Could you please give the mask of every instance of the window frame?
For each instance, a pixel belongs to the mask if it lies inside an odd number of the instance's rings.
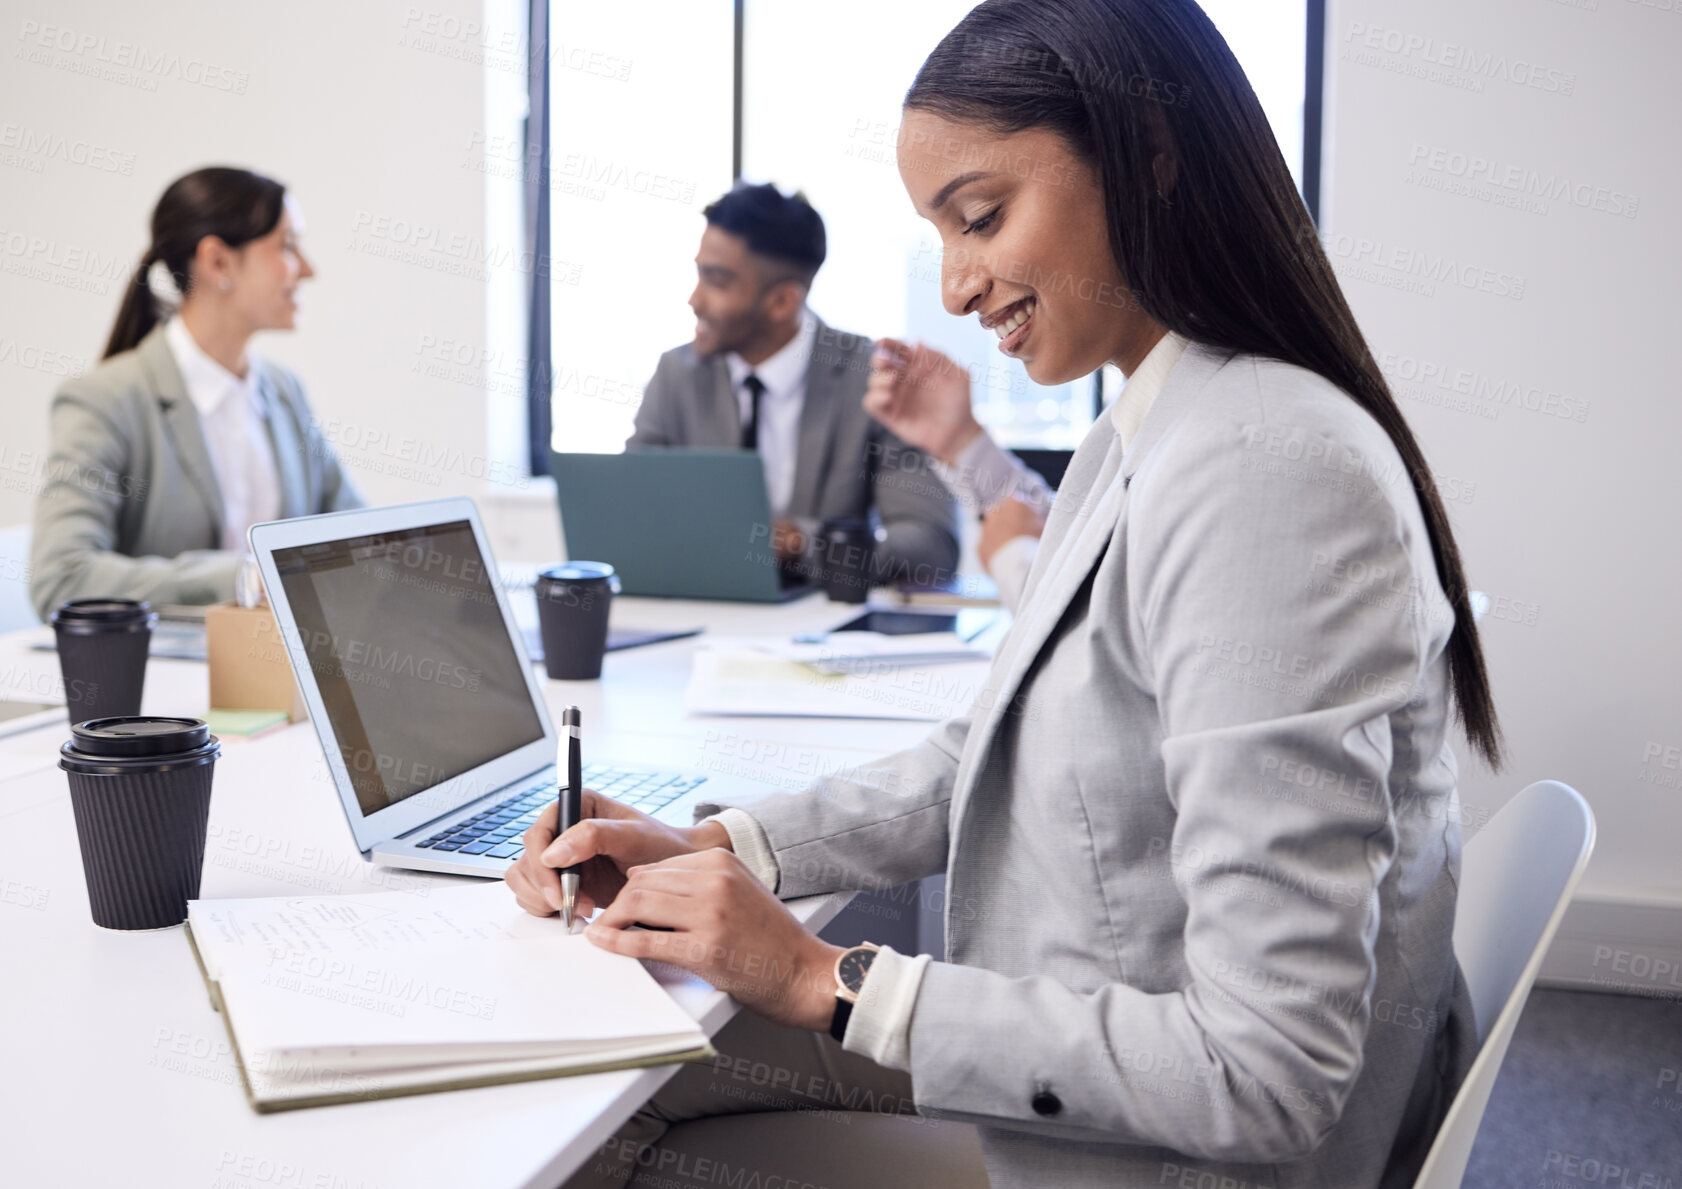
[[[548,185],[551,141],[548,59],[540,47],[547,47],[551,10],[550,0],[531,0],[528,19],[528,78],[529,104],[525,127],[526,159],[539,165],[528,173],[525,196],[526,247],[534,260],[550,259],[551,237]],[[533,269],[530,284],[527,336],[528,463],[532,477],[547,475],[552,431],[552,383],[553,371],[550,282],[546,270]],[[1325,0],[1306,0],[1304,76],[1302,194],[1312,222],[1319,224],[1322,195],[1322,146],[1324,99]],[[745,0],[733,0],[732,178],[740,181],[743,156]],[[1067,449],[1011,449],[1012,453],[1056,488],[1073,452]],[[1102,371],[1091,377],[1095,420],[1107,402]]]

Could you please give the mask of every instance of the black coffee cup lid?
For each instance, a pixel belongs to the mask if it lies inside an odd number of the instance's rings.
[[[208,725],[204,721],[190,718],[133,716],[93,719],[71,726],[72,740],[67,746],[84,755],[106,758],[135,758],[177,755],[204,747],[211,741]]]
[[[151,609],[147,601],[119,598],[88,598],[65,601],[52,613],[53,623],[122,624],[151,616]]]
[[[575,581],[612,578],[615,572],[612,565],[605,563],[585,561],[578,561],[560,564],[544,570],[539,574],[539,578],[563,581]]]

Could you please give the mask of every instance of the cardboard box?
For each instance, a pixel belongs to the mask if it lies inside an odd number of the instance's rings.
[[[302,722],[308,717],[274,613],[270,607],[243,608],[231,603],[207,608],[205,619],[209,681],[210,707],[217,709],[262,710],[285,710],[293,722]]]

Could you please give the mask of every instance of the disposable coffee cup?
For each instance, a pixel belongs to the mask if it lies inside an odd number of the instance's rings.
[[[67,600],[51,616],[71,724],[92,719],[140,715],[148,652],[157,616],[145,601],[121,598]]]
[[[850,517],[826,520],[819,529],[815,561],[820,582],[830,600],[845,603],[862,603],[866,601],[872,578],[877,540],[874,527],[866,517]]]
[[[199,894],[214,766],[221,745],[201,719],[129,716],[94,719],[71,727],[72,738],[62,746],[59,766],[67,772],[92,916],[96,925],[115,930],[161,929],[178,924],[186,919],[188,902]]]
[[[592,680],[600,677],[606,649],[611,598],[621,587],[612,565],[580,560],[549,568],[540,574],[534,588],[539,614],[539,627],[547,676],[555,680]]]

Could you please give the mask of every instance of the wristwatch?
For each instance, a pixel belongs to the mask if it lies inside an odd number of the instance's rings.
[[[829,1030],[832,1037],[839,1042],[844,1041],[853,1006],[857,1002],[879,947],[870,943],[864,943],[846,950],[837,958],[834,969],[837,986],[835,993],[836,1003]]]

